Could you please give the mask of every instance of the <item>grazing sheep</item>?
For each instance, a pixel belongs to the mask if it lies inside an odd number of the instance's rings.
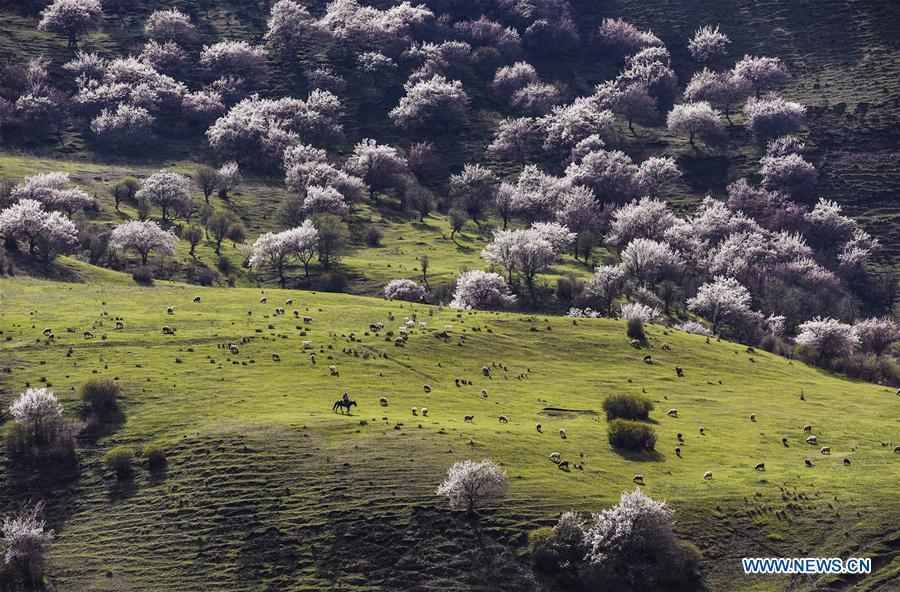
[[[700,435],[705,435],[705,427],[700,426],[699,431]]]
[[[294,308],[293,313],[294,318],[299,318],[300,315],[300,311]]]
[[[281,360],[281,359],[279,355],[280,354],[274,353],[272,355],[272,360],[276,362],[280,362]]]
[[[287,306],[291,305],[293,304],[293,300],[290,298],[289,298],[285,300],[284,304]]]
[[[428,384],[423,385],[423,387],[424,393],[430,393],[432,389],[431,388]]]
[[[309,324],[312,323],[313,319],[310,317],[303,316],[303,321],[305,324]]]
[[[267,299],[266,297],[262,297],[259,299],[259,303],[261,304],[265,304],[267,303]]]
[[[640,341],[636,339],[632,339],[634,340],[631,340],[630,345],[635,348],[638,349],[640,348]]]
[[[285,309],[281,307],[276,307],[275,310],[275,315],[281,315],[285,314]]]
[[[681,449],[680,447],[676,447],[675,449],[675,453],[680,459],[681,457]]]
[[[50,327],[43,329],[42,334],[45,336],[49,336],[53,332],[52,328],[48,328]]]
[[[831,450],[830,447],[829,447],[825,446],[827,447],[823,447],[820,449],[820,453],[823,455],[829,455],[831,454]]]
[[[200,296],[196,296],[193,298],[193,302],[196,303],[200,303],[201,299],[201,297]]]
[[[416,416],[418,415],[418,410],[415,406],[411,408],[411,410],[413,415]]]
[[[706,471],[704,474],[704,479],[709,480],[711,480],[713,477],[712,471]]]
[[[312,347],[312,341],[308,340],[304,340],[302,343],[302,344],[303,349],[311,349]]]
[[[633,480],[634,482],[639,484],[643,484],[644,480],[644,478],[642,474],[638,474],[634,476]]]
[[[452,332],[452,325],[445,325],[444,328],[444,332],[448,333],[451,332]]]
[[[756,422],[756,418],[755,414],[751,414],[750,417],[750,421],[752,422]]]
[[[122,321],[116,321],[116,329],[118,330],[120,330],[124,329],[124,322]]]
[[[405,346],[405,342],[403,338],[399,337],[395,339],[394,344],[397,347],[403,347]]]
[[[542,425],[540,424],[536,424],[536,429],[538,433],[542,433]]]
[[[806,433],[810,433],[812,429],[812,425],[810,424],[808,424],[803,427],[803,431]]]
[[[421,407],[421,412],[422,416],[427,416],[428,410],[428,408],[424,407],[422,409]]]
[[[508,423],[508,419],[506,416],[502,415],[500,416],[499,417],[499,422],[502,423]]]
[[[683,443],[684,442],[684,438],[682,433],[678,433],[677,432],[676,437],[679,443]]]
[[[482,371],[483,376],[488,377],[490,376],[490,368],[486,367],[484,367],[483,366]]]
[[[240,353],[240,349],[237,345],[231,344],[229,347],[230,353],[234,355],[238,355]]]
[[[851,464],[851,459],[849,458],[844,458],[843,460],[843,464],[846,466],[850,466]]]
[[[467,415],[465,416],[464,417],[464,421],[467,423],[472,423],[474,419],[474,415]]]
[[[568,471],[569,469],[569,461],[560,461],[557,466],[561,470]]]
[[[756,465],[754,470],[759,471],[765,471],[765,465],[764,463],[760,463]]]
[[[805,459],[804,462],[805,466],[811,468],[814,466],[814,465],[810,459]]]
[[[675,368],[677,376],[680,377],[684,377],[684,373],[682,368],[678,366],[675,367]]]
[[[677,408],[672,408],[667,411],[667,415],[670,417],[674,417],[673,418],[678,416],[678,412]]]
[[[647,364],[652,364],[652,359],[651,355],[648,354],[643,357],[643,362]]]
[[[809,436],[806,440],[807,443],[813,445],[817,444],[817,437],[813,435],[814,436]]]
[[[550,462],[559,463],[561,459],[561,453],[557,452],[554,452],[549,455]]]
[[[175,332],[174,329],[169,326],[163,326],[162,329],[162,333],[166,335],[174,335]]]
[[[783,446],[788,447],[788,438],[783,436],[782,441]]]
[[[382,407],[387,407],[388,405],[388,399],[384,397],[380,397],[379,402]]]
[[[330,366],[329,367],[330,375],[333,376],[338,376],[338,371],[336,367],[337,366],[332,365]]]
[[[893,450],[895,454],[896,453],[900,453],[900,446],[895,446]]]
[[[566,439],[567,438],[567,434],[565,429],[560,429],[559,432],[559,434],[562,439]]]
[[[167,314],[172,315],[173,315],[175,311],[175,307],[173,306],[171,306],[167,308]]]
[[[483,398],[487,398],[488,396],[487,390],[485,389],[481,389],[481,394]]]
[[[85,339],[93,339],[94,336],[92,332],[89,331],[85,331],[84,334],[83,333]]]
[[[419,321],[419,329],[421,330],[425,330],[427,326],[427,324],[425,321],[421,321],[420,323]]]

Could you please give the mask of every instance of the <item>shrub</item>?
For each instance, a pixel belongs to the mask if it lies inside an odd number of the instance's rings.
[[[622,419],[616,419],[608,423],[608,439],[613,448],[635,452],[648,452],[654,450],[656,441],[655,429],[650,425],[644,423]]]
[[[382,231],[378,227],[374,225],[369,225],[366,230],[364,237],[367,245],[372,247],[376,247],[380,245],[383,235]]]
[[[640,319],[629,319],[627,322],[627,326],[626,333],[629,338],[638,340],[643,342],[646,338],[643,323]]]
[[[649,419],[649,413],[654,406],[651,400],[647,396],[632,394],[619,394],[607,397],[603,403],[603,408],[606,413],[607,420],[623,419],[630,420],[640,420],[645,421]]]
[[[119,479],[125,478],[131,475],[132,469],[133,452],[129,447],[119,446],[111,449],[104,455],[104,463],[107,469],[112,470]]]
[[[677,540],[668,554],[666,554],[660,563],[658,575],[661,581],[667,582],[673,586],[683,586],[700,578],[700,563],[702,559],[702,553],[694,544],[687,541]]]
[[[528,551],[531,558],[534,569],[538,571],[549,573],[555,572],[559,569],[557,553],[555,532],[552,527],[541,527],[528,533]]]
[[[165,451],[162,447],[156,444],[146,444],[142,451],[142,456],[147,460],[148,466],[151,470],[159,470],[166,466],[167,462],[167,459]]]
[[[138,267],[132,273],[132,279],[138,284],[144,286],[148,286],[153,284],[154,276],[152,270],[146,267]]]
[[[83,403],[89,407],[95,413],[100,413],[116,407],[118,397],[120,393],[120,388],[112,380],[95,378],[89,380],[81,385],[80,390],[80,397]]]

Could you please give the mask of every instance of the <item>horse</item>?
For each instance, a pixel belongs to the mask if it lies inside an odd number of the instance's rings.
[[[335,402],[333,406],[333,412],[337,412],[340,407],[342,414],[346,408],[346,413],[350,415],[350,407],[357,406],[357,402],[354,400],[345,401],[341,399]]]

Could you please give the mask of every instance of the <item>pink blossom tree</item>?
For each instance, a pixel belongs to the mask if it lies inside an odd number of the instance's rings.
[[[573,184],[580,185],[590,188],[600,201],[624,202],[634,197],[637,188],[635,179],[639,169],[624,152],[616,150],[598,150],[586,154],[580,162],[569,165],[566,170],[566,179]]]
[[[267,75],[267,53],[265,48],[260,46],[253,46],[244,41],[225,40],[209,46],[204,46],[200,58],[200,66],[206,70],[212,79],[231,76],[243,79],[250,88],[254,88],[262,83]]]
[[[717,108],[721,109],[727,121],[732,124],[730,116],[734,106],[744,100],[752,91],[750,84],[744,79],[736,76],[731,72],[716,72],[706,68],[695,73],[684,90],[684,99],[692,103],[707,102]]]
[[[747,55],[735,64],[733,72],[736,77],[746,80],[750,85],[757,99],[763,90],[777,88],[789,81],[791,77],[786,67],[779,58],[767,57],[757,57]]]
[[[110,147],[124,149],[132,149],[138,146],[150,135],[156,119],[146,108],[124,103],[119,103],[114,110],[105,108],[92,120],[90,125],[91,131],[99,140]]]
[[[702,102],[675,105],[668,115],[666,121],[669,131],[688,136],[690,145],[694,146],[695,137],[699,136],[708,142],[720,137],[723,132],[720,119],[721,115],[707,102]]]
[[[602,22],[597,35],[598,41],[605,47],[622,54],[630,54],[643,48],[654,46],[662,46],[662,41],[650,31],[642,31],[630,23],[621,19],[605,18]]]
[[[720,32],[718,25],[714,27],[710,26],[703,26],[697,29],[694,35],[688,44],[689,51],[694,58],[702,62],[705,62],[710,60],[727,54],[727,47],[731,42],[727,35]]]
[[[646,197],[638,201],[634,201],[620,207],[614,212],[610,225],[610,230],[606,239],[609,244],[622,246],[626,245],[636,238],[643,238],[657,240],[662,240],[667,230],[676,224],[676,216],[670,211],[666,202],[652,198]]]
[[[527,117],[520,118],[507,118],[500,121],[493,140],[486,150],[489,155],[499,158],[524,163],[532,153],[540,133],[533,118]]]
[[[145,32],[150,39],[163,42],[172,41],[176,42],[194,39],[195,33],[195,28],[188,15],[181,12],[176,8],[169,10],[157,10],[150,14],[145,25]]]
[[[788,101],[774,94],[760,98],[752,98],[748,100],[743,109],[746,124],[758,138],[763,138],[788,133],[795,130],[803,124],[806,108],[797,102]]]
[[[77,47],[78,38],[98,26],[103,18],[102,6],[100,0],[52,0],[54,1],[41,12],[41,18],[37,29],[62,35],[68,37],[68,46],[71,50]]]

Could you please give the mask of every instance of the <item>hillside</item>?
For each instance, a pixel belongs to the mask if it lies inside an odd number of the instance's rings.
[[[72,389],[91,376],[114,378],[124,391],[121,417],[81,440],[77,470],[53,484],[19,474],[17,487],[4,462],[4,495],[9,501],[46,498],[50,523],[58,532],[48,568],[54,590],[324,589],[486,589],[535,589],[523,552],[527,529],[551,523],[563,509],[595,511],[612,504],[636,473],[644,474],[646,493],[668,500],[676,512],[679,531],[705,551],[704,581],[712,590],[807,589],[854,584],[824,579],[736,578],[740,556],[874,555],[877,574],[854,583],[859,590],[890,590],[898,575],[897,508],[891,484],[900,476],[896,453],[900,399],[889,389],[851,381],[743,346],[649,326],[649,346],[638,351],[630,347],[621,321],[468,312],[340,295],[266,289],[215,290],[174,284],[147,288],[104,282],[63,284],[21,278],[1,281],[4,372],[0,381],[4,393],[15,393],[30,383],[52,385],[73,418],[79,406]],[[487,456],[504,465],[511,479],[509,499],[485,512],[477,529],[453,513],[432,492],[453,461]],[[601,401],[612,393],[645,391],[654,400],[659,454],[643,458],[618,455],[607,445]],[[134,480],[118,481],[99,463],[101,453],[114,445],[139,446],[160,443],[170,458],[163,474],[138,469]],[[402,348],[367,328],[378,321],[393,330],[409,315],[422,322]],[[584,463],[584,471],[561,472],[546,459],[552,450]],[[331,405],[346,390],[359,403],[350,417],[332,414]],[[806,423],[834,453],[824,457],[803,441]],[[271,314],[287,297],[311,323]],[[218,346],[243,340],[239,355],[229,355]],[[677,431],[685,434],[682,459],[673,455]],[[412,416],[411,406],[428,407],[428,417]],[[41,338],[44,326],[54,329],[56,341]],[[301,346],[310,339],[316,362]],[[176,335],[162,335],[162,325],[173,326]],[[124,319],[124,330],[114,330],[114,318]],[[803,458],[814,458],[815,468],[803,468]],[[455,378],[471,380],[471,385],[454,386]],[[679,418],[666,417],[665,410],[675,407]],[[752,469],[765,461],[764,474]]]

